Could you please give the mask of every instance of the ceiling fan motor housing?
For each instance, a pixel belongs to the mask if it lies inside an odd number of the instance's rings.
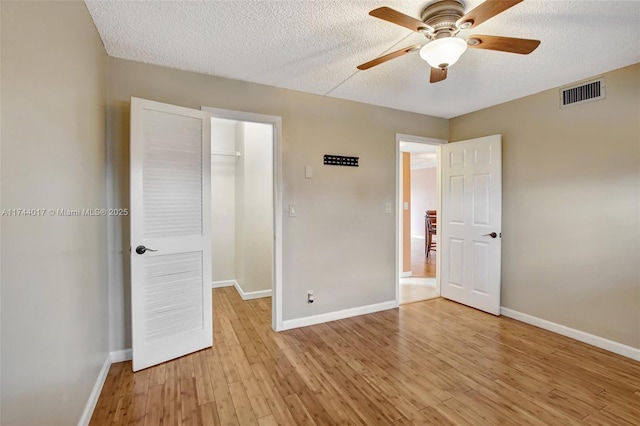
[[[464,6],[462,2],[457,0],[440,0],[427,5],[421,14],[421,20],[426,24],[434,29],[434,33],[429,38],[435,39],[449,37],[457,33],[459,29],[455,23],[464,15]]]

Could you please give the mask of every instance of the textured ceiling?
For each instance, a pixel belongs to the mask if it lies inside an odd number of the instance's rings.
[[[412,44],[424,44],[425,38],[404,28],[369,16],[369,10],[385,5],[417,18],[427,2],[408,0],[280,0],[139,1],[85,0],[110,56],[356,101],[447,118],[453,117],[640,62],[640,0],[597,1],[527,0],[471,30],[460,32],[463,37],[473,33],[538,39],[542,41],[540,47],[528,56],[470,48],[449,70],[448,78],[441,83],[429,84],[429,67],[415,52],[365,71],[357,71],[356,66],[376,57]],[[480,4],[480,0],[465,1],[467,11]]]

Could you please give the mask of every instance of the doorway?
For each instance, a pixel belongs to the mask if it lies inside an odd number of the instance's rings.
[[[281,315],[279,294],[281,275],[281,183],[280,150],[281,121],[280,117],[202,107],[204,111],[211,113],[211,141],[212,269],[212,288],[234,286],[243,300],[272,297],[272,328],[277,331],[281,328]]]
[[[440,210],[440,172],[439,167],[440,145],[447,142],[443,140],[398,134],[396,138],[397,164],[397,205],[398,209],[397,238],[397,261],[398,273],[396,279],[396,301],[400,304],[412,303],[440,296],[439,271],[440,260],[437,254],[437,220]]]

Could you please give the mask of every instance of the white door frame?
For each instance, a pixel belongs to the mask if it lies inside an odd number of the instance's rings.
[[[395,270],[395,307],[399,306],[400,276],[402,272],[403,248],[402,218],[403,214],[402,203],[402,151],[400,151],[400,142],[412,142],[437,146],[437,177],[436,187],[438,188],[437,211],[437,222],[440,223],[441,205],[441,181],[440,177],[441,171],[441,163],[440,146],[447,143],[447,140],[396,133],[396,235],[396,243],[395,251],[396,255]],[[440,296],[440,274],[436,272],[436,293]],[[436,271],[440,270],[441,260],[441,256],[437,256],[436,263]],[[441,234],[437,237],[441,240]]]
[[[282,194],[283,190],[282,177],[282,117],[247,112],[223,109],[202,106],[201,110],[209,112],[212,117],[238,121],[252,122],[256,123],[269,124],[273,125],[273,177],[274,225],[273,229],[274,233],[274,247],[272,289],[272,327],[274,331],[279,331],[283,329],[282,310]]]

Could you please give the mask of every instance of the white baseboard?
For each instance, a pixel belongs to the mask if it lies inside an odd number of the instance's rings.
[[[123,349],[125,350],[113,351],[110,353],[110,357],[111,363],[115,363],[127,361],[132,360],[132,349]]]
[[[127,361],[132,359],[132,349],[124,349],[126,350],[113,351],[108,354],[105,360],[97,378],[84,410],[78,423],[78,426],[88,426],[99,398],[103,386],[112,363]]]
[[[236,283],[236,281],[234,280],[226,280],[222,281],[214,281],[211,283],[211,287],[213,288],[217,288],[234,286]]]
[[[85,426],[89,425],[93,413],[96,406],[103,386],[111,365],[111,358],[108,354],[99,373],[84,410],[78,423],[79,426]]]
[[[234,280],[235,285],[234,285],[237,291],[243,300],[248,300],[261,298],[268,297],[272,296],[272,289],[250,292],[244,292],[240,285]]]
[[[243,300],[248,300],[267,297],[272,297],[272,289],[250,292],[245,292],[241,287],[236,280],[226,280],[224,281],[220,281],[212,282],[212,288],[231,287],[231,286],[235,287],[237,291]]]
[[[406,272],[402,272],[401,274],[401,278],[411,277],[412,275],[412,271],[408,271]]]
[[[523,322],[588,344],[635,360],[640,362],[640,348],[636,348],[598,336],[549,321],[527,314],[516,311],[504,307],[500,307],[500,314]]]
[[[283,321],[282,326],[282,330],[286,330],[318,324],[357,316],[386,310],[395,308],[398,306],[395,300],[386,302],[332,312],[306,317],[290,320]]]

